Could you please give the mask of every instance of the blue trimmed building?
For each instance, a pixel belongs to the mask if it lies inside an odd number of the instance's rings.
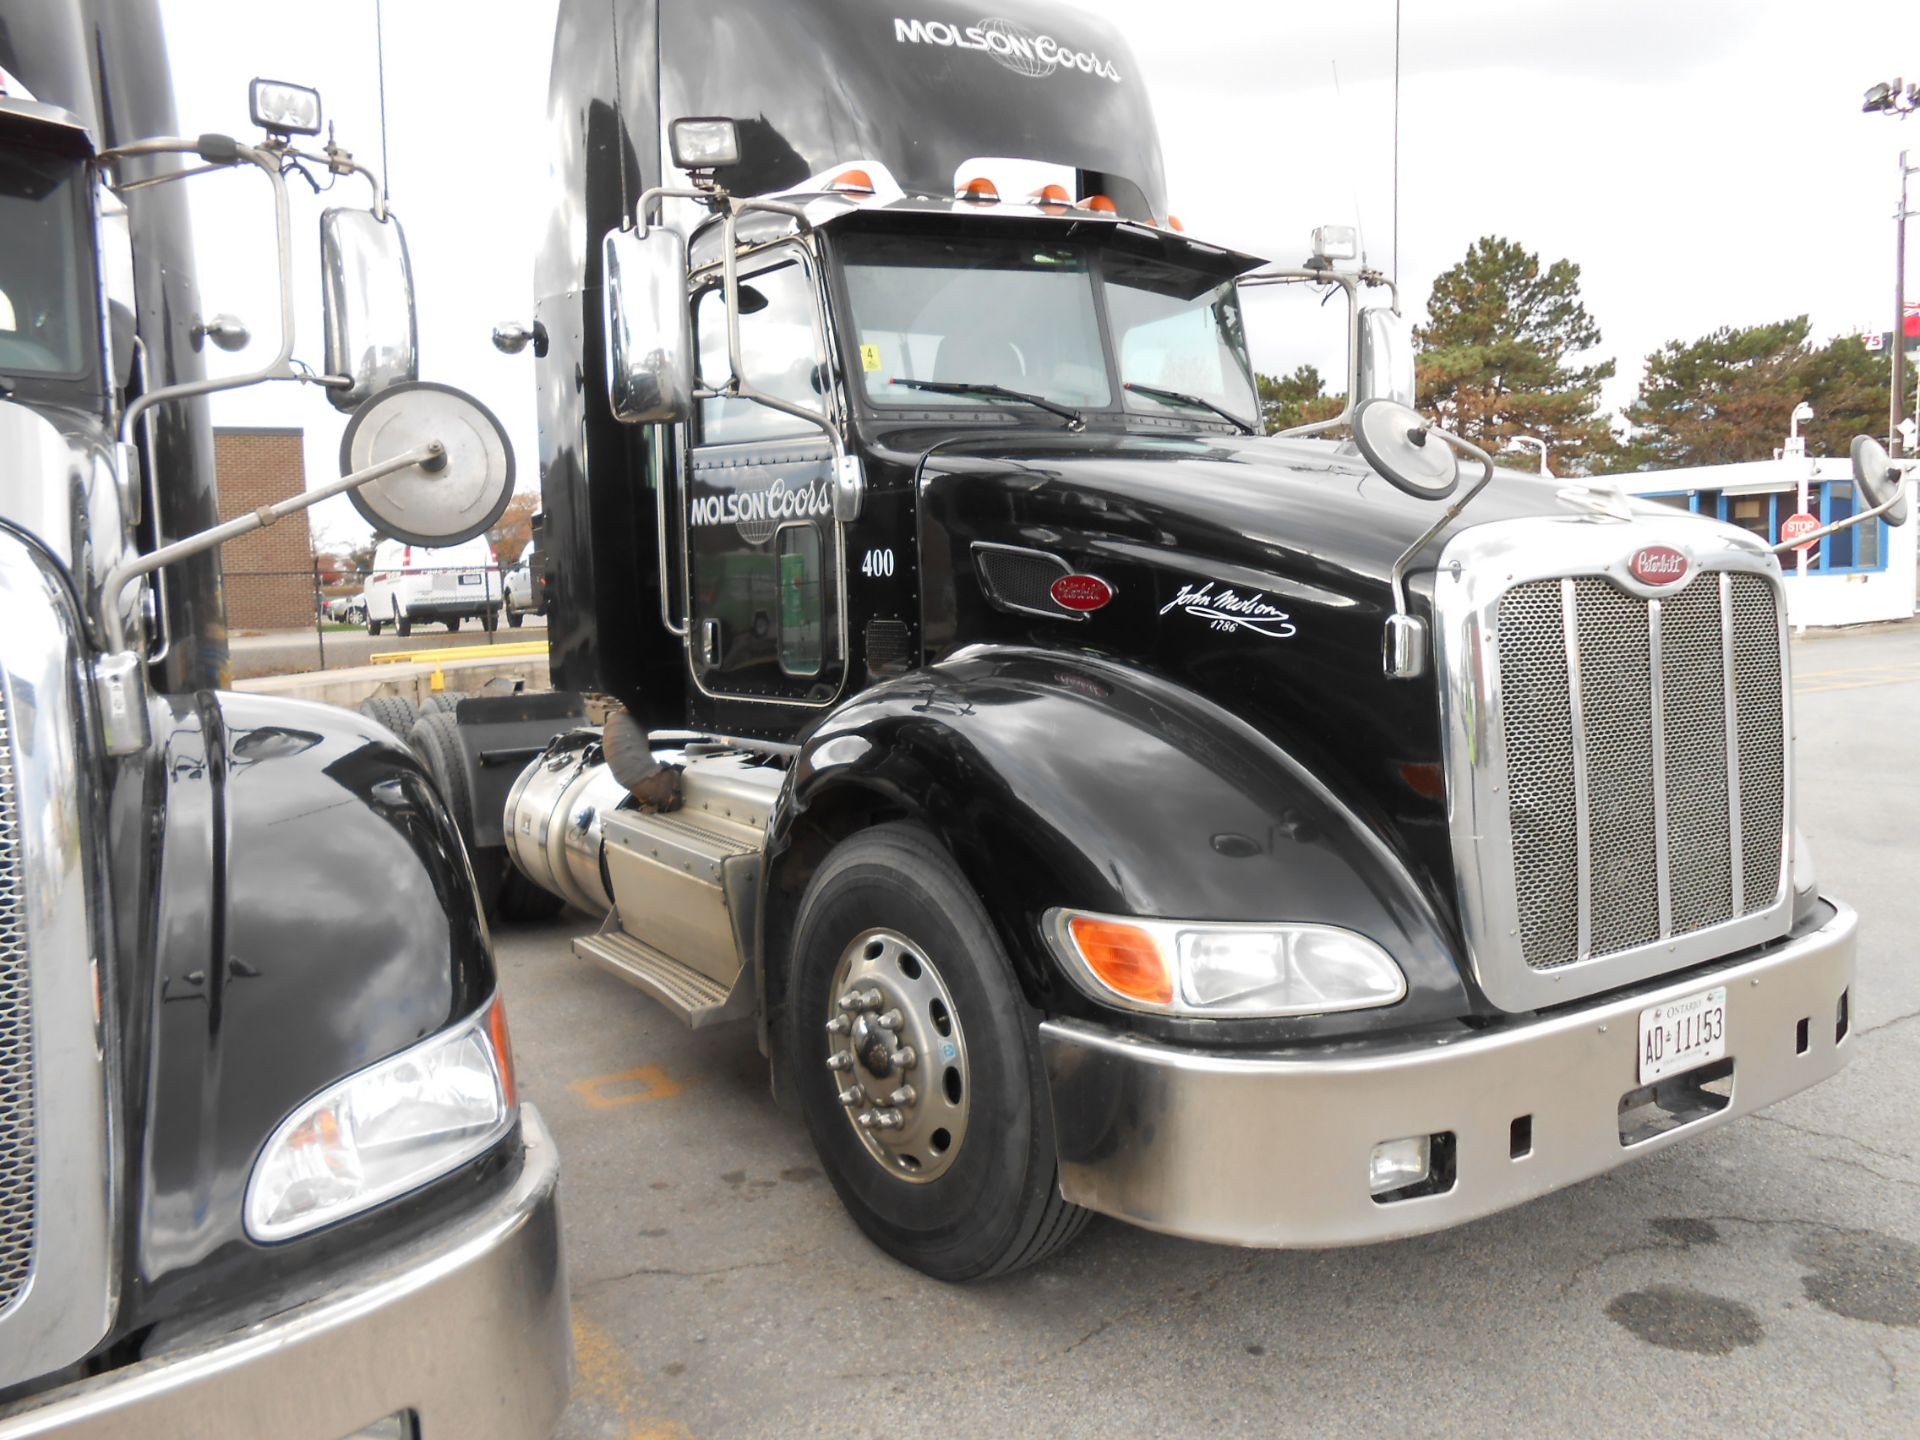
[[[1807,483],[1807,509],[1824,524],[1846,518],[1860,502],[1847,458],[1786,457],[1772,460],[1629,474],[1613,477],[1630,493],[1691,512],[1710,515],[1777,543],[1781,524],[1798,509],[1801,483]],[[1909,618],[1916,612],[1916,521],[1894,530],[1878,520],[1834,534],[1816,543],[1808,553],[1805,578],[1798,577],[1792,554],[1783,555],[1789,616],[1793,625],[1830,626]]]

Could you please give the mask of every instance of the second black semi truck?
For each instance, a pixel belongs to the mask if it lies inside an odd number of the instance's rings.
[[[1409,410],[1411,360],[1384,278],[1344,264],[1333,234],[1302,270],[1281,270],[1180,229],[1136,61],[1111,24],[1057,5],[1010,0],[992,15],[846,0],[571,0],[561,6],[551,81],[550,231],[536,263],[536,316],[496,337],[534,352],[556,697],[467,704],[416,732],[498,870],[510,912],[568,901],[606,922],[574,945],[693,1025],[747,1016],[847,1208],[879,1246],[936,1277],[983,1277],[1044,1257],[1098,1211],[1169,1233],[1253,1246],[1331,1246],[1405,1236],[1486,1215],[1686,1139],[1832,1075],[1847,1058],[1855,914],[1821,892],[1796,829],[1782,571],[1752,535],[1608,492],[1508,473]],[[1340,286],[1351,308],[1350,411],[1318,433],[1263,435],[1241,295],[1264,282]],[[1869,441],[1856,459],[1885,519],[1900,519],[1898,485]]]

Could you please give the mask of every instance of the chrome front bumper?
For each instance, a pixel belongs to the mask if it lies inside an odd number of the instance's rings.
[[[491,1206],[341,1281],[328,1295],[239,1332],[31,1397],[0,1417],[0,1440],[47,1436],[93,1440],[255,1440],[340,1440],[390,1415],[411,1412],[421,1440],[549,1437],[567,1400],[572,1368],[571,1330],[556,1199],[558,1166],[553,1142],[535,1108],[522,1109],[525,1159],[518,1181]]]
[[[1847,1042],[1836,1037],[1836,1005],[1852,983],[1856,915],[1839,904],[1825,925],[1742,963],[1503,1029],[1260,1054],[1196,1052],[1140,1040],[1071,1020],[1042,1023],[1041,1042],[1052,1090],[1063,1197],[1073,1202],[1167,1234],[1237,1245],[1312,1248],[1375,1242],[1446,1228],[1549,1193],[1784,1098],[1835,1073],[1846,1062]],[[1645,1007],[1724,985],[1732,1091],[1726,1108],[1630,1146],[1621,1140],[1621,1100],[1638,1089],[1638,1018]],[[1368,1163],[1373,1146],[1383,1141],[1444,1132],[1454,1136],[1454,1183],[1444,1192],[1378,1204],[1368,1192]],[[1514,1156],[1515,1121],[1529,1116],[1529,1153]]]

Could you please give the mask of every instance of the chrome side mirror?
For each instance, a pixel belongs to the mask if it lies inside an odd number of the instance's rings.
[[[1410,328],[1403,317],[1389,309],[1376,307],[1360,310],[1358,329],[1358,376],[1356,404],[1372,399],[1386,399],[1408,408],[1414,405],[1416,388],[1414,350]]]
[[[384,222],[370,211],[336,208],[325,211],[321,219],[322,286],[325,321],[325,369],[328,376],[347,378],[351,384],[327,386],[329,401],[340,411],[353,412],[371,397],[396,384],[418,379],[417,324],[409,255],[399,220],[390,214]]]
[[[1900,526],[1909,518],[1910,501],[1900,473],[1894,471],[1886,450],[1876,439],[1858,435],[1851,443],[1851,463],[1857,486],[1872,510],[1885,508],[1880,517],[1889,526]]]
[[[682,241],[672,229],[656,228],[646,231],[610,230],[603,241],[603,321],[608,399],[614,418],[627,423],[676,424],[687,419],[692,409],[694,374],[691,315],[687,297],[688,264]]]

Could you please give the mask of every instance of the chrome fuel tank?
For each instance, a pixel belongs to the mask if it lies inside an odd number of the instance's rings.
[[[610,774],[597,744],[561,751],[538,759],[524,770],[508,794],[504,818],[505,842],[511,861],[532,881],[586,913],[600,918],[613,907],[602,861],[602,815],[628,800],[626,789]]]

